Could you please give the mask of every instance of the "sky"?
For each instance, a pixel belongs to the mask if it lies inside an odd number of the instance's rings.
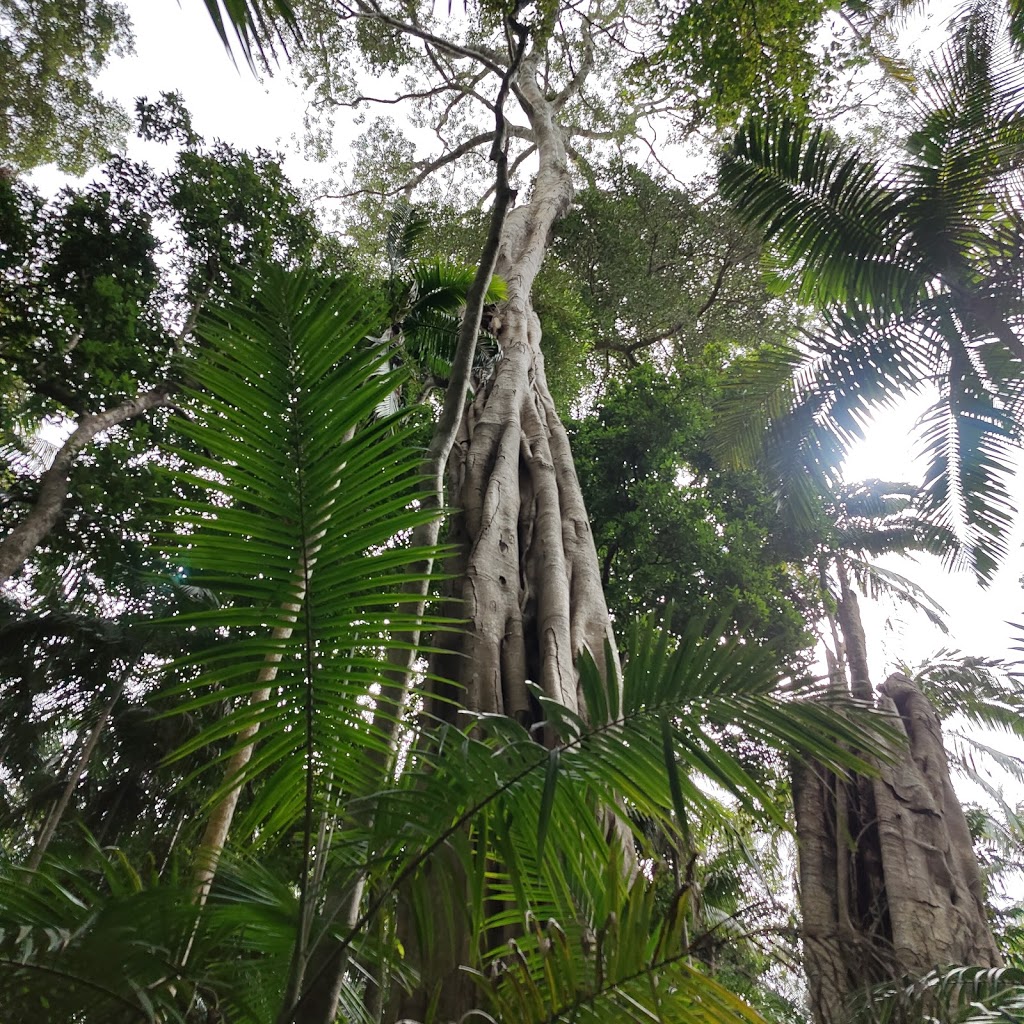
[[[116,60],[101,76],[98,87],[130,108],[138,95],[154,98],[163,91],[180,91],[198,132],[209,140],[217,138],[251,149],[260,146],[285,153],[285,168],[296,183],[323,179],[326,170],[303,159],[299,152],[303,126],[304,103],[300,91],[281,74],[265,82],[257,81],[243,60],[236,66],[225,52],[201,0],[127,0],[136,34],[136,54]],[[915,580],[946,609],[953,635],[945,638],[916,615],[885,605],[865,609],[876,683],[881,681],[895,662],[918,663],[944,645],[982,656],[1012,657],[1016,634],[1024,634],[1024,626],[1015,632],[1007,622],[1024,622],[1020,579],[1024,572],[1019,530],[1007,562],[989,588],[981,590],[967,573],[949,575],[936,562],[887,559],[880,563]],[[845,465],[846,479],[920,480],[921,466],[915,463],[914,423],[924,408],[920,401],[878,415],[866,440],[852,451]],[[137,143],[132,154],[158,164],[168,160],[166,147]],[[43,189],[55,189],[66,179],[45,168],[33,176]],[[1024,487],[1019,476],[1013,487],[1024,505]],[[342,134],[335,141],[342,151],[347,140]]]

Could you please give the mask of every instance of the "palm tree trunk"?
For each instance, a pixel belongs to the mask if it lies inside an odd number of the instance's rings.
[[[837,605],[837,615],[844,639],[844,649],[850,672],[850,689],[853,696],[860,700],[869,701],[873,700],[873,690],[870,680],[866,639],[860,612],[858,597],[851,584],[846,564],[843,558],[840,554],[834,561],[840,585],[840,595]]]

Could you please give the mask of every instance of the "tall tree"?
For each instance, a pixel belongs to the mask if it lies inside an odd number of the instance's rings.
[[[0,10],[0,163],[19,171],[52,162],[64,171],[80,175],[123,143],[131,122],[126,111],[116,102],[108,99],[96,90],[92,80],[113,56],[130,51],[133,44],[129,18],[124,5],[116,0],[3,0]]]
[[[872,481],[840,491],[826,507],[832,525],[817,554],[823,583],[831,589],[826,602],[830,632],[826,652],[833,685],[862,702],[894,714],[904,745],[894,747],[894,758],[877,763],[878,777],[838,778],[809,761],[794,765],[793,790],[797,827],[804,957],[814,1020],[827,1024],[848,1020],[867,985],[921,976],[936,966],[952,963],[994,967],[1001,962],[986,916],[981,876],[964,813],[952,788],[939,717],[915,683],[900,672],[889,675],[875,696],[869,666],[869,645],[860,613],[856,582],[869,591],[887,590],[937,619],[937,610],[918,589],[900,578],[871,567],[864,559],[887,553],[921,551],[942,555],[956,543],[920,514],[920,496],[915,488]]]
[[[323,107],[393,98],[365,94],[351,74],[351,55],[358,51],[375,74],[402,71],[407,101],[416,103],[424,121],[435,124],[445,147],[439,155],[418,160],[393,144],[395,192],[414,189],[430,175],[467,163],[481,171],[479,191],[496,196],[481,265],[482,281],[495,269],[508,284],[508,298],[486,316],[501,355],[490,377],[478,382],[467,405],[468,374],[453,375],[431,453],[429,502],[455,506],[451,536],[457,551],[446,565],[450,614],[465,616],[466,629],[439,634],[429,672],[437,681],[427,712],[440,723],[452,724],[479,713],[509,717],[556,741],[547,719],[554,714],[588,715],[579,661],[589,649],[610,687],[614,689],[616,658],[591,531],[565,434],[548,384],[533,291],[553,230],[573,198],[572,162],[588,171],[585,148],[590,141],[631,137],[645,118],[664,114],[685,125],[689,117],[659,91],[657,76],[626,77],[630,85],[608,100],[614,80],[651,41],[649,11],[604,5],[472,10],[464,22],[436,17],[429,11],[356,0],[352,4],[305,4],[300,12],[299,29],[316,35],[317,46],[299,57]],[[462,1015],[473,1007],[464,968],[477,966],[481,955],[463,938],[457,921],[444,949],[431,950],[423,934],[405,943],[410,962],[421,967],[421,985],[401,1008],[406,1015]],[[457,364],[471,366],[483,287],[470,297]],[[508,211],[515,171],[534,156],[537,168],[527,200]],[[378,704],[386,715],[400,708],[409,681],[406,665]],[[493,185],[482,161],[471,159],[486,153],[497,168]],[[377,136],[394,140],[393,130],[378,123]],[[708,41],[691,27],[678,37]],[[448,489],[442,489],[442,471],[448,466]],[[488,119],[482,130],[477,111]]]

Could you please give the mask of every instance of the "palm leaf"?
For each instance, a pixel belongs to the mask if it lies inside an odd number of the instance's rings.
[[[1024,695],[1019,679],[1009,674],[1010,666],[1000,660],[965,656],[959,652],[943,649],[927,662],[912,669],[912,675],[943,720],[960,716],[974,725],[1024,738]]]
[[[219,37],[227,50],[232,51],[233,42],[238,45],[252,70],[256,71],[255,54],[258,53],[263,63],[267,65],[266,43],[275,39],[279,41],[287,54],[287,40],[284,28],[299,43],[302,38],[295,9],[290,0],[204,0]]]
[[[174,530],[188,535],[187,544],[171,549],[193,576],[218,591],[226,606],[178,619],[189,624],[216,623],[234,637],[201,662],[201,679],[169,691],[177,715],[227,700],[233,709],[181,747],[178,757],[219,744],[224,758],[247,744],[246,730],[260,728],[259,748],[240,777],[223,781],[211,800],[240,785],[257,785],[242,827],[267,842],[311,814],[313,807],[370,784],[370,752],[382,757],[388,746],[388,729],[367,727],[362,711],[382,677],[381,658],[396,631],[415,631],[422,624],[404,610],[403,583],[418,577],[432,552],[406,549],[400,538],[431,514],[413,505],[419,462],[408,421],[385,420],[365,426],[379,402],[396,387],[398,374],[376,374],[381,349],[362,341],[381,315],[354,286],[320,283],[308,272],[266,271],[249,307],[231,306],[210,317],[198,328],[205,347],[189,373],[204,390],[193,392],[196,414],[178,426],[206,456],[178,455],[196,467],[173,474],[182,485],[205,485],[206,499],[179,503]],[[249,699],[265,685],[256,679],[266,663],[278,664],[272,699],[261,703]]]
[[[984,968],[967,966],[937,970],[896,985],[886,985],[872,990],[855,1012],[854,1021],[866,1024],[902,1024],[914,1021],[927,1021],[936,1024],[991,1024],[1019,1019],[1024,1010],[1024,972],[1011,968]]]
[[[861,432],[874,404],[891,402],[931,378],[941,381],[942,404],[926,422],[926,494],[930,511],[944,529],[958,533],[981,581],[988,580],[1005,554],[1008,524],[1014,512],[1006,486],[1022,418],[1021,364],[1024,359],[1024,267],[1017,255],[1022,221],[1020,172],[1024,155],[1024,71],[1002,43],[1004,30],[992,4],[974,4],[958,16],[952,39],[931,70],[901,166],[887,173],[824,130],[778,115],[751,120],[738,135],[721,168],[723,187],[745,221],[760,228],[775,250],[775,259],[799,281],[800,295],[821,309],[825,328],[807,347],[783,420],[791,430],[802,422],[835,438],[838,453]],[[786,427],[776,424],[770,430],[785,435]]]
[[[184,1021],[194,988],[173,968],[174,950],[187,938],[196,913],[176,885],[146,881],[118,850],[103,850],[88,836],[84,851],[76,857],[46,857],[37,872],[8,867],[0,873],[0,999],[10,1019],[31,1020],[115,1019]]]
[[[894,244],[902,234],[903,200],[875,163],[848,149],[840,140],[822,127],[812,128],[783,114],[761,120],[752,119],[742,127],[721,163],[720,180],[724,196],[734,202],[741,216],[774,243],[783,269],[799,271],[801,298],[821,306],[837,301],[847,306],[864,304],[897,311],[911,303],[921,286],[920,269],[912,255],[894,254]]]
[[[946,610],[940,605],[917,584],[903,575],[857,559],[847,559],[847,565],[851,575],[862,592],[875,601],[881,595],[888,596],[904,604],[914,611],[922,614],[935,626],[944,633],[948,633],[949,629],[945,620]],[[903,551],[913,549],[904,547]]]

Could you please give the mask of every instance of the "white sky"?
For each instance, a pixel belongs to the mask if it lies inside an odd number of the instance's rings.
[[[298,154],[304,108],[301,94],[280,75],[262,85],[242,61],[236,69],[223,48],[201,0],[127,0],[136,32],[136,54],[116,61],[100,78],[100,88],[131,108],[136,96],[157,97],[161,91],[180,91],[200,133],[209,140],[219,138],[250,149],[260,146],[285,153],[287,170],[295,182],[324,178],[325,171],[304,161]],[[945,639],[917,616],[890,608],[865,609],[874,659],[875,682],[879,682],[895,660],[919,661],[943,646],[953,646],[975,655],[1007,657],[1014,642],[1007,620],[1024,622],[1020,582],[1024,568],[1019,535],[1008,561],[993,584],[983,591],[966,575],[948,576],[937,564],[891,559],[882,563],[921,584],[948,612],[953,635]],[[879,416],[869,438],[852,453],[845,466],[850,481],[873,477],[891,480],[919,480],[914,464],[914,422],[922,409],[911,406]],[[168,161],[166,147],[139,145],[132,154],[159,164]],[[55,189],[65,178],[46,168],[33,175],[43,189]],[[1019,476],[1014,491],[1024,499]],[[335,140],[343,150],[346,139]],[[895,628],[885,627],[890,618]]]

